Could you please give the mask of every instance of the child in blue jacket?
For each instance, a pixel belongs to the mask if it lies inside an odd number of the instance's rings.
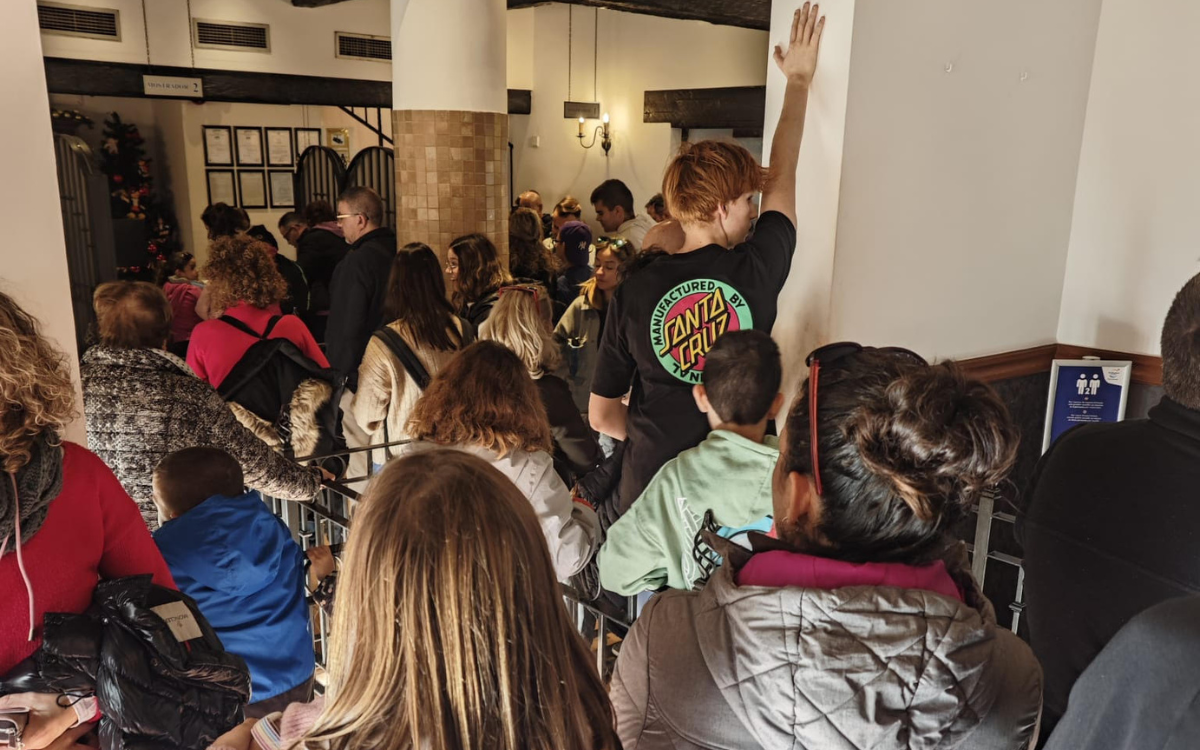
[[[167,455],[157,466],[153,475],[153,497],[163,524],[153,536],[180,590],[194,599],[228,651],[244,658],[251,674],[252,694],[245,716],[254,719],[282,709],[291,703],[312,700],[314,660],[310,614],[306,603],[305,554],[293,540],[287,527],[273,514],[256,491],[246,491],[240,464],[224,450],[197,446]],[[320,578],[328,572],[324,564],[313,572]],[[319,556],[322,561],[330,559],[323,547]]]

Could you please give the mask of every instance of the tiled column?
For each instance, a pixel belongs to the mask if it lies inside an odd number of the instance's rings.
[[[400,198],[397,220],[402,242],[426,242],[443,256],[453,238],[472,232],[488,234],[507,259],[508,177],[508,123],[506,114],[439,110],[395,110],[393,116],[398,194]]]
[[[393,55],[393,128],[398,202],[397,231],[400,243],[419,241],[427,243],[444,258],[450,241],[464,234],[478,232],[490,236],[507,264],[508,206],[508,135],[506,69],[506,0],[391,0]]]

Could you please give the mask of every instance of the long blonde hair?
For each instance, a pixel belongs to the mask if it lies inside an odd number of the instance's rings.
[[[546,290],[538,285],[506,287],[489,316],[481,336],[482,339],[496,341],[514,352],[523,362],[532,378],[537,379],[558,369],[562,362],[561,352],[553,337],[547,316],[543,313],[542,304],[550,305]]]
[[[373,481],[354,518],[335,606],[326,707],[299,746],[313,749],[326,742],[333,750],[384,749],[393,750],[616,750],[613,712],[584,641],[574,630],[563,605],[544,538],[530,504],[509,480],[481,459],[458,451],[440,449],[395,460]]]

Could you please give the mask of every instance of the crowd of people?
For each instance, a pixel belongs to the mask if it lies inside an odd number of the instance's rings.
[[[221,203],[203,213],[211,242],[204,265],[181,253],[162,267],[159,284],[113,281],[95,290],[96,333],[81,365],[87,448],[62,439],[79,411],[69,363],[13,298],[0,292],[0,622],[0,746],[61,749],[91,742],[106,748],[479,748],[581,750],[708,748],[995,748],[999,750],[1190,747],[1200,740],[1194,669],[1200,605],[1191,495],[1200,467],[1200,275],[1180,291],[1162,332],[1164,399],[1147,420],[1076,428],[1045,454],[1022,504],[1031,645],[999,625],[952,531],[984,493],[1006,481],[1021,438],[998,393],[949,362],[932,364],[908,349],[836,343],[812,351],[799,396],[785,404],[780,348],[770,335],[796,247],[796,167],[825,18],[806,2],[774,57],[787,83],[767,171],[741,146],[716,140],[684,145],[641,214],[627,185],[608,179],[590,195],[601,236],[594,236],[578,200],[566,195],[547,213],[537,191],[520,194],[511,217],[507,260],[485,234],[466,234],[443,248],[399,243],[376,193],[360,187],[285,215],[277,228],[298,259],[281,256],[273,232]],[[354,510],[346,548],[300,547],[263,498],[305,502],[354,468],[307,460],[333,446],[378,466]],[[565,581],[593,600],[638,596],[640,608],[607,684],[561,599]],[[311,608],[332,617],[323,694],[317,696]]]

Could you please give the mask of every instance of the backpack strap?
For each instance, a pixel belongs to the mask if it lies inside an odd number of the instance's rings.
[[[476,341],[476,328],[470,321],[462,317],[457,317],[460,324],[460,334],[461,348],[465,348]]]
[[[218,320],[234,327],[245,333],[261,340],[265,340],[269,338],[270,334],[283,316],[273,316],[261,334],[255,331],[242,321],[227,315],[221,315]]]
[[[389,327],[385,326],[375,331],[373,335],[381,340],[399,361],[418,386],[420,390],[424,391],[431,381],[431,377],[427,371],[401,336]]]
[[[247,334],[259,339],[265,339],[266,335],[255,331],[242,321],[227,315],[223,315],[217,319]]]
[[[261,337],[261,338],[265,339],[269,338],[271,333],[282,318],[280,314],[279,316],[273,316],[268,322]]]

